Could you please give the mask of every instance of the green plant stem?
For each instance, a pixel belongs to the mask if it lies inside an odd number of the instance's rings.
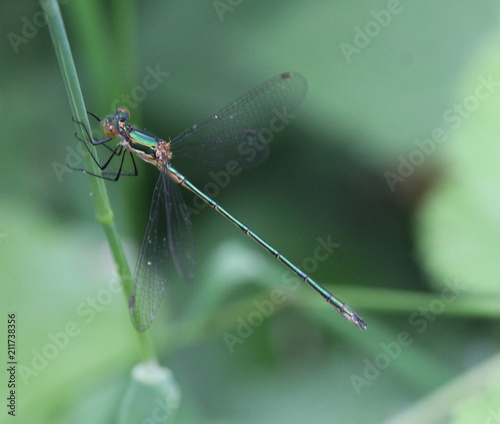
[[[93,104],[98,102],[99,110],[103,110],[110,111],[109,105],[109,99],[113,99],[113,94],[117,91],[121,83],[121,77],[120,73],[111,73],[101,64],[108,63],[119,67],[123,64],[117,63],[119,56],[116,48],[109,48],[116,43],[102,42],[110,39],[109,19],[106,18],[109,13],[104,2],[100,2],[97,0],[77,0],[72,2],[71,7],[68,8],[68,18],[72,23],[72,30],[77,40],[79,40],[79,57],[84,61],[88,73],[93,82],[93,91],[99,93],[98,99],[92,99]]]
[[[115,0],[111,5],[97,0],[78,0],[73,2],[68,11],[73,25],[72,29],[78,36],[81,57],[84,61],[92,78],[94,91],[99,93],[98,98],[92,99],[93,103],[98,105],[98,110],[104,110],[110,113],[114,112],[114,100],[118,99],[117,94],[122,92],[124,87],[132,87],[136,85],[139,78],[139,72],[137,64],[137,32],[135,3],[131,0],[119,1]],[[110,72],[110,68],[115,69],[126,69],[126,72]],[[139,120],[139,110],[134,110],[134,119]],[[103,63],[109,64],[111,67],[102,67]]]
[[[498,354],[484,361],[465,373],[454,379],[448,384],[435,391],[391,418],[384,423],[387,424],[418,424],[424,422],[428,424],[437,424],[445,422],[455,422],[462,421],[458,419],[455,421],[450,416],[452,411],[456,410],[461,405],[468,402],[478,404],[479,397],[487,396],[488,392],[494,391],[500,377],[500,356]],[[498,412],[492,409],[493,414],[488,410],[489,418],[483,421],[485,423],[498,421],[494,418],[494,414]],[[474,422],[471,416],[469,422]]]
[[[438,302],[442,304],[442,310],[440,309],[439,315],[446,316],[471,317],[500,319],[500,298],[475,295],[471,295],[464,291],[458,290],[455,298],[452,292],[448,292],[441,291],[433,293],[424,293],[385,289],[352,289],[338,290],[339,293],[352,304],[355,305],[355,309],[361,313],[363,309],[367,310],[383,312],[403,313],[407,314],[421,311],[421,309],[428,310],[438,306],[433,304]]]
[[[216,334],[220,334],[226,331],[234,331],[238,323],[237,318],[247,316],[255,310],[254,300],[260,302],[269,299],[269,289],[264,289],[258,293],[250,295],[223,306],[218,306],[216,314],[193,313],[187,314],[181,323],[174,323],[168,331],[171,342],[171,350],[176,350],[199,342]],[[419,312],[421,307],[429,310],[430,303],[441,297],[438,293],[421,293],[383,289],[350,288],[343,286],[329,287],[342,299],[348,300],[350,305],[363,316],[367,312],[371,311],[384,312],[394,312],[408,315],[414,312]],[[500,299],[467,296],[464,294],[447,303],[439,315],[444,316],[470,317],[487,319],[492,318],[500,319]],[[341,318],[335,312],[318,301],[316,296],[295,297],[291,303],[296,304],[311,311],[320,311],[321,315],[338,327],[338,331],[345,328],[346,332],[342,331],[343,335],[352,333],[353,337],[358,338],[358,333],[355,328],[348,325],[344,326]],[[290,306],[289,302],[274,306],[276,311]],[[370,320],[368,319],[368,332],[370,329]]]
[[[46,16],[49,29],[68,95],[72,114],[78,120],[90,128],[83,98],[77,74],[59,7],[57,0],[42,0],[41,4]],[[114,216],[109,201],[103,179],[89,176],[89,182],[96,211],[96,218],[103,226],[114,260],[117,265],[127,304],[131,293],[132,276],[118,235],[114,223]],[[137,333],[144,360],[153,360],[155,356],[154,349],[147,333]],[[91,172],[100,175],[100,170],[87,153],[85,157],[86,168]],[[80,125],[76,125],[79,133],[82,138],[86,137]],[[90,145],[94,155],[96,150]]]
[[[137,11],[135,9],[139,4],[133,0],[114,0],[111,2],[113,11],[112,16],[113,20],[114,34],[118,34],[115,38],[116,51],[119,52],[117,59],[121,61],[121,65],[127,67],[127,72],[121,77],[126,79],[127,86],[132,86],[137,83],[139,76],[138,68],[136,66],[138,54],[137,41],[137,26],[134,21],[137,15]],[[122,30],[126,27],[126,31]]]

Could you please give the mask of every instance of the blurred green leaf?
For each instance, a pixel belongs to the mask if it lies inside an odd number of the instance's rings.
[[[500,127],[497,112],[500,108],[500,51],[498,47],[498,38],[494,38],[478,52],[477,58],[465,73],[460,84],[459,99],[450,115],[449,139],[444,146],[443,164],[446,171],[443,181],[430,192],[419,213],[417,230],[420,254],[436,286],[440,288],[445,286],[445,281],[451,277],[460,279],[469,294],[500,295],[499,277],[500,273],[500,202],[498,195],[500,180],[500,168],[497,161],[500,156],[500,144],[498,138]]]

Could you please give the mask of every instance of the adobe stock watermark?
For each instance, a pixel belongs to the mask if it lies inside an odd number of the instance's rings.
[[[292,120],[296,118],[296,114],[288,112],[287,107],[283,106],[282,110],[274,108],[272,117],[266,127],[246,131],[247,140],[240,143],[237,149],[240,158],[231,160],[227,162],[225,168],[219,171],[210,171],[208,174],[212,180],[204,185],[203,190],[205,194],[213,199],[217,197],[221,191],[229,186],[231,178],[241,173],[246,166],[259,158],[263,151],[268,149],[268,144],[272,142],[276,134],[285,130],[286,126],[290,124]],[[191,202],[192,206],[188,206],[188,211],[190,215],[198,215],[202,209],[206,208],[209,205],[194,194]]]
[[[212,3],[217,14],[221,22],[223,22],[224,18],[224,14],[228,12],[232,12],[235,8],[236,7],[240,5],[244,0],[214,0]]]
[[[129,93],[122,93],[122,95],[111,103],[111,110],[114,112],[117,108],[126,106],[130,109],[136,109],[140,102],[146,99],[148,92],[157,88],[170,74],[161,70],[159,63],[154,68],[148,65],[144,68],[146,72],[142,80],[142,83],[132,88]],[[65,174],[73,172],[73,168],[77,169],[82,168],[85,156],[88,152],[81,142],[77,142],[76,148],[73,144],[65,146],[66,153],[64,165],[57,161],[52,161],[51,166],[59,182],[61,183]]]
[[[107,287],[99,290],[94,297],[89,296],[83,301],[78,304],[75,310],[78,319],[73,321],[69,321],[56,332],[50,332],[47,336],[48,341],[40,348],[31,350],[31,359],[27,365],[23,364],[19,364],[19,373],[24,383],[28,385],[32,378],[37,376],[46,369],[50,362],[54,361],[59,355],[63,351],[71,344],[71,340],[80,335],[85,326],[90,325],[102,310],[113,301],[117,294],[122,295],[122,287],[118,278],[113,278],[109,283]]]
[[[370,14],[373,19],[367,22],[362,28],[358,26],[354,27],[354,35],[351,43],[341,42],[339,46],[348,64],[352,63],[352,56],[361,54],[363,50],[369,46],[374,38],[381,34],[382,30],[388,27],[394,16],[400,14],[403,10],[400,0],[389,0],[385,9],[379,10],[371,10]]]
[[[25,16],[21,19],[20,33],[8,32],[7,38],[12,48],[16,54],[20,51],[19,47],[26,44],[38,34],[40,29],[47,25],[47,16],[45,12],[41,10],[37,10],[30,19]],[[60,0],[57,2],[61,5],[68,4],[70,0]]]
[[[394,340],[387,342],[383,342],[379,344],[380,352],[373,358],[364,360],[364,368],[361,375],[351,374],[349,379],[357,395],[361,395],[363,390],[373,385],[376,379],[380,376],[382,371],[388,369],[401,355],[404,349],[412,344],[414,340],[412,333],[421,334],[428,328],[429,324],[435,321],[446,309],[447,305],[455,301],[467,288],[455,278],[453,281],[445,280],[446,286],[437,297],[430,301],[426,307],[420,307],[418,311],[413,312],[409,316],[408,322],[412,331],[402,331],[397,334]]]
[[[145,67],[146,73],[142,80],[142,84],[134,86],[128,94],[123,93],[119,98],[114,100],[111,104],[111,108],[113,112],[118,108],[126,106],[130,109],[136,109],[140,103],[145,100],[149,92],[156,89],[171,73],[160,70],[160,66],[158,63],[154,69],[149,65]]]
[[[278,308],[276,307],[287,301],[290,292],[297,290],[304,281],[290,271],[286,271],[283,275],[284,288],[277,288],[272,290],[268,299],[262,300],[254,300],[253,304],[256,308],[245,317],[239,316],[236,320],[236,328],[234,332],[224,332],[222,336],[227,348],[231,354],[235,352],[235,346],[243,344],[254,332],[256,328],[260,327]],[[333,254],[335,249],[340,248],[340,243],[332,242],[330,234],[326,238],[316,237],[317,245],[314,249],[312,256],[305,258],[301,264],[301,269],[306,272],[312,272],[318,269],[320,262],[324,262]]]
[[[487,410],[489,416],[485,419],[484,424],[489,424],[500,423],[500,406],[496,411],[492,408],[489,408],[488,411]]]
[[[160,398],[156,398],[154,402],[155,406],[152,408],[150,416],[141,420],[139,424],[151,424],[164,423],[175,414],[178,409],[180,405],[180,397],[178,398],[165,400]]]
[[[491,74],[486,78],[480,75],[478,78],[478,83],[474,90],[473,94],[466,96],[460,103],[456,103],[442,113],[443,127],[437,127],[433,129],[428,137],[422,140],[416,139],[414,141],[417,146],[406,158],[401,155],[397,157],[399,162],[396,172],[388,171],[384,171],[384,177],[388,185],[391,192],[395,192],[396,184],[405,182],[414,173],[416,169],[424,164],[427,158],[435,153],[438,145],[444,143],[449,139],[451,131],[456,131],[463,125],[464,121],[473,116],[483,102],[490,98],[500,85],[500,81],[495,81]]]

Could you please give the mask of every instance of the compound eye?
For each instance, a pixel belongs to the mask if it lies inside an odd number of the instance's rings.
[[[106,122],[105,124],[104,122],[104,134],[109,138],[115,138],[117,135],[117,130],[115,126],[111,123],[110,122]]]
[[[128,109],[126,108],[120,108],[118,109],[117,109],[116,113],[119,118],[120,121],[124,122],[130,119],[130,113]]]

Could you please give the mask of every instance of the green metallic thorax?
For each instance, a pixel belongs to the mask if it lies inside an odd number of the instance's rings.
[[[125,146],[133,153],[134,153],[142,159],[156,166],[157,166],[157,159],[155,149],[162,140],[151,134],[135,129],[129,125],[124,125],[123,132],[124,130],[123,138]]]

